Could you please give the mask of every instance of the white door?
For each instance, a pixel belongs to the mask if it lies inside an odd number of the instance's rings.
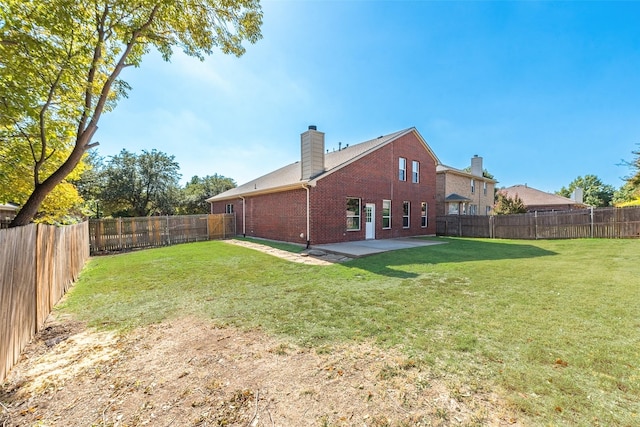
[[[375,204],[366,204],[365,211],[365,239],[375,239]]]

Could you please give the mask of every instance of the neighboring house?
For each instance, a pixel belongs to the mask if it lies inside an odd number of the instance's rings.
[[[0,204],[0,227],[3,228],[9,225],[9,224],[13,219],[16,215],[17,211],[19,210],[19,206],[11,204]]]
[[[298,243],[317,244],[435,234],[436,170],[438,159],[426,142],[414,127],[331,152],[325,151],[325,135],[310,125],[308,130],[301,134],[301,160],[208,199],[212,213],[232,213],[236,214],[237,228],[244,235]]]
[[[582,201],[582,190],[574,192],[574,199],[568,198],[554,194],[544,192],[528,186],[526,185],[516,185],[499,190],[499,192],[511,198],[515,198],[516,194],[520,198],[526,207],[528,212],[560,211],[564,211],[578,209],[583,209],[587,207]]]
[[[496,181],[483,176],[483,158],[476,155],[471,160],[471,171],[467,172],[441,164],[437,166],[437,215],[489,215],[494,205],[494,192]]]

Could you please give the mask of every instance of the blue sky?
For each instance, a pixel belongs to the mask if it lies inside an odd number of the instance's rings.
[[[484,165],[504,187],[522,183],[552,193],[577,177],[592,173],[618,189],[630,171],[620,160],[631,160],[640,143],[640,2],[511,2],[351,1],[263,1],[263,39],[247,48],[246,54],[239,58],[216,52],[203,62],[176,53],[169,64],[162,61],[157,54],[149,54],[139,69],[126,69],[122,76],[134,88],[113,112],[103,116],[95,140],[100,141],[99,153],[104,156],[116,155],[123,148],[133,152],[156,149],[176,157],[185,182],[194,175],[224,175],[241,184],[299,159],[300,134],[313,124],[325,134],[326,148],[332,149],[341,144],[352,144],[415,126],[444,164],[462,169],[474,154],[484,157]]]

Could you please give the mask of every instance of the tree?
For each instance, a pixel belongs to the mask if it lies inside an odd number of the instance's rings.
[[[626,182],[614,194],[613,201],[616,206],[633,206],[640,205],[640,150],[631,152],[636,156],[634,160],[630,162],[624,160],[622,164],[626,165],[632,169],[632,175],[625,178]]]
[[[627,182],[636,188],[640,189],[640,149],[632,152],[636,157],[632,162],[627,163],[634,171],[633,175],[627,178]]]
[[[103,171],[104,187],[98,198],[102,201],[104,212],[116,216],[146,216],[158,214],[172,214],[178,203],[178,182],[180,178],[178,163],[174,161],[174,157],[156,150],[144,151],[139,155],[123,150],[117,155],[112,157],[108,162]]]
[[[575,189],[578,188],[582,188],[583,192],[583,201],[586,205],[598,207],[602,207],[611,206],[615,189],[613,186],[605,184],[595,175],[585,175],[584,178],[579,176],[570,183],[568,188],[562,187],[556,194],[565,197],[571,198]]]
[[[0,203],[7,202],[23,205],[27,200],[34,188],[34,182],[32,176],[32,170],[29,166],[30,158],[23,159],[24,153],[19,153],[15,144],[6,143],[0,137]],[[43,201],[33,221],[52,224],[76,222],[83,217],[82,208],[83,200],[71,183],[76,178],[83,172],[85,165],[82,161],[68,177],[52,190]],[[44,165],[42,170],[47,173],[49,165],[57,161],[64,155],[64,151],[59,150],[51,153],[49,164]]]
[[[104,160],[99,154],[97,150],[90,150],[85,157],[85,162],[86,168],[80,175],[77,180],[71,181],[73,183],[84,200],[84,209],[87,215],[93,218],[100,218],[104,214],[102,204],[100,198],[105,187]]]
[[[496,195],[496,203],[493,210],[494,214],[499,215],[517,214],[522,213],[526,213],[527,211],[526,207],[521,199],[517,194],[512,198],[506,194],[498,191]]]
[[[216,174],[212,176],[206,176],[202,178],[195,176],[187,183],[182,191],[182,197],[180,213],[185,214],[194,214],[209,213],[210,206],[205,200],[220,193],[236,187],[235,180]]]
[[[613,198],[613,202],[616,207],[631,206],[636,206],[640,205],[640,187],[635,186],[632,181],[628,181],[614,192]]]
[[[168,62],[174,48],[179,47],[188,55],[202,59],[216,47],[226,54],[241,56],[244,52],[243,41],[254,43],[261,38],[262,11],[258,0],[95,0],[91,2],[72,0],[0,0],[0,140],[3,169],[25,164],[33,183],[29,196],[11,225],[25,225],[33,219],[48,194],[74,170],[87,150],[98,144],[92,141],[102,114],[115,107],[117,100],[126,95],[129,85],[119,77],[128,66],[140,66],[143,56],[154,46]]]

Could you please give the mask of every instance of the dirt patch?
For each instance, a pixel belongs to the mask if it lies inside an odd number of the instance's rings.
[[[183,319],[145,327],[123,335],[94,331],[68,319],[51,322],[26,350],[0,390],[0,426],[281,426],[390,426],[507,425],[519,425],[494,394],[453,393],[446,388],[446,381],[397,352],[382,350],[370,344],[362,344],[310,350],[296,347],[260,333],[220,327],[202,320]]]

